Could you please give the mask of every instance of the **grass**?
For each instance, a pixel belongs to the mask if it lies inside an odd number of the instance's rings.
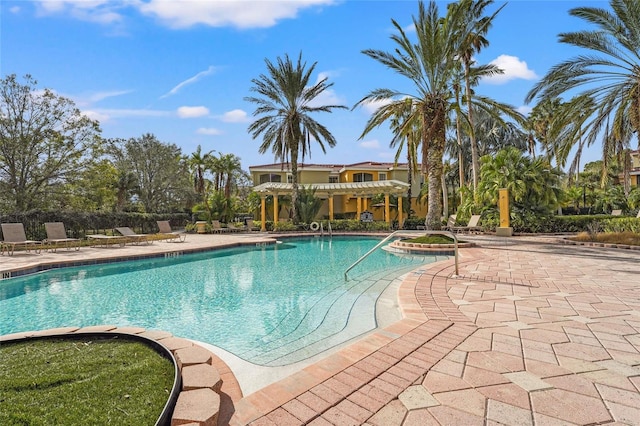
[[[452,238],[442,235],[427,235],[409,239],[405,239],[401,241],[405,242],[417,243],[428,244],[452,244],[455,242]],[[465,241],[458,240],[459,244]]]
[[[597,242],[611,244],[640,245],[640,234],[631,232],[617,232],[595,233],[582,232],[575,236],[567,239],[583,242]]]
[[[3,343],[0,347],[0,424],[7,425],[138,424],[155,424],[167,401],[173,384],[175,371],[173,363],[143,343],[121,339],[86,338],[82,339],[48,339],[11,343]]]

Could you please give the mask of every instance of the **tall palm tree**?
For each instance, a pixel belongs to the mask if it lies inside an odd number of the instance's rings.
[[[581,90],[578,94],[591,98],[595,107],[584,124],[584,133],[589,145],[599,139],[603,145],[603,167],[607,167],[610,156],[630,148],[630,141],[633,134],[640,139],[640,3],[636,0],[610,0],[611,10],[592,7],[580,7],[569,10],[569,14],[582,19],[588,23],[595,25],[596,29],[565,33],[559,35],[560,42],[588,50],[587,53],[566,60],[554,66],[527,94],[525,101],[530,102],[537,98],[541,101],[557,98],[566,93]]]
[[[411,115],[412,102],[409,97],[403,102],[394,104],[398,108],[390,119],[390,126],[394,135],[390,143],[390,148],[397,148],[394,161],[397,164],[401,154],[406,148],[406,155],[408,172],[407,179],[409,186],[407,190],[407,198],[408,202],[407,206],[411,211],[413,177],[416,170],[418,170],[417,149],[420,138],[420,129],[414,125],[408,126],[405,122]]]
[[[415,92],[411,94],[391,89],[376,89],[359,101],[356,106],[375,101],[391,102],[378,109],[370,118],[362,136],[392,117],[398,108],[398,103],[407,102],[404,98],[409,98],[412,103],[411,115],[405,122],[407,126],[418,126],[421,130],[421,140],[422,168],[428,179],[428,211],[425,223],[427,229],[439,229],[442,223],[440,218],[442,200],[441,187],[442,163],[450,112],[457,107],[454,87],[454,83],[459,81],[460,53],[466,39],[466,33],[475,27],[468,25],[468,13],[464,7],[449,7],[445,17],[441,18],[435,1],[432,0],[427,7],[420,1],[418,15],[413,18],[417,42],[410,40],[403,28],[395,20],[391,21],[398,33],[390,37],[396,45],[395,51],[389,52],[367,49],[363,53],[408,79],[413,85]],[[494,110],[496,114],[504,111],[514,111],[512,107],[498,103],[488,98],[476,96],[472,102],[474,106]],[[472,69],[471,76],[479,72]],[[479,66],[475,69],[487,69]]]
[[[312,118],[311,114],[319,112],[330,112],[334,109],[347,107],[340,105],[316,105],[317,98],[334,85],[328,82],[326,77],[310,86],[310,78],[318,62],[308,67],[302,60],[301,52],[295,65],[287,54],[284,58],[278,57],[276,65],[265,58],[268,73],[251,80],[254,86],[250,90],[259,95],[245,98],[249,102],[255,103],[257,107],[252,115],[260,117],[247,128],[255,140],[260,134],[264,139],[258,151],[262,154],[271,149],[276,158],[284,162],[290,161],[293,187],[291,204],[294,221],[298,220],[296,209],[298,194],[298,175],[297,170],[298,158],[301,154],[303,162],[306,155],[310,155],[312,141],[318,143],[323,152],[326,152],[324,142],[331,147],[335,146],[336,140],[326,127]]]
[[[364,50],[363,53],[411,81],[415,90],[412,95],[391,89],[375,89],[358,102],[356,106],[371,102],[380,101],[391,102],[381,107],[370,117],[361,137],[393,116],[401,108],[400,104],[411,102],[411,114],[405,121],[405,127],[416,125],[421,128],[421,138],[422,172],[426,174],[428,179],[428,211],[425,221],[426,229],[439,229],[441,225],[441,207],[442,203],[441,182],[443,154],[446,137],[447,119],[452,103],[451,83],[457,66],[457,53],[456,49],[459,45],[459,17],[454,15],[441,19],[435,1],[430,1],[428,8],[420,1],[418,15],[412,17],[416,32],[417,42],[412,42],[401,25],[393,19],[392,23],[398,33],[390,36],[397,48],[392,52],[370,49]],[[401,133],[407,132],[401,129]]]
[[[464,69],[464,75],[467,109],[467,119],[471,130],[469,134],[471,147],[473,184],[474,192],[477,188],[479,176],[479,158],[475,136],[473,132],[474,122],[473,118],[472,97],[472,65],[474,61],[473,56],[489,45],[486,35],[492,25],[493,20],[506,4],[501,6],[491,16],[484,16],[486,7],[492,4],[494,0],[461,0],[456,3],[449,3],[448,8],[459,8],[465,16],[464,22],[467,27],[460,30],[463,36],[459,50],[459,57]],[[484,65],[479,69],[474,70],[476,83],[478,74],[487,76],[504,73],[495,65]]]

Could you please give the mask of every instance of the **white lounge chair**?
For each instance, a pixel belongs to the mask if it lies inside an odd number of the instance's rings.
[[[480,232],[484,229],[478,224],[482,215],[472,215],[467,225],[465,226],[454,226],[451,230],[456,233],[461,232]]]
[[[41,241],[28,240],[25,233],[24,227],[22,223],[2,223],[1,226],[3,236],[3,240],[0,244],[0,254],[4,254],[5,250],[9,256],[13,255],[16,247],[22,247],[28,252],[33,249],[36,254],[40,253],[41,247]]]
[[[59,245],[68,249],[69,250],[74,247],[77,252],[80,248],[80,239],[68,237],[63,222],[50,222],[45,224],[45,229],[48,237],[42,242],[50,245],[49,249],[54,253]]]

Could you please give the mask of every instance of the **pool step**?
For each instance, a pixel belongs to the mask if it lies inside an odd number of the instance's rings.
[[[376,328],[375,315],[375,304],[380,293],[395,279],[400,275],[416,268],[412,265],[358,277],[347,282],[348,288],[343,288],[344,282],[338,283],[341,287],[334,289],[315,303],[299,322],[279,329],[259,341],[254,342],[254,346],[240,354],[242,358],[256,364],[270,366],[286,365],[303,360],[314,354],[328,349]]]

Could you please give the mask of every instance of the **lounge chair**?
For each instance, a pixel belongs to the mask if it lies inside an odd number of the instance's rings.
[[[212,232],[215,233],[231,232],[232,230],[227,227],[222,227],[220,222],[218,221],[220,220],[212,220]]]
[[[252,219],[247,219],[246,221],[246,225],[245,227],[248,232],[251,232],[258,229],[254,224],[254,220]]]
[[[186,239],[186,233],[179,233],[172,230],[169,221],[156,221],[159,229],[159,234],[167,241],[184,242]]]
[[[118,227],[114,228],[117,232],[123,236],[129,241],[135,244],[138,244],[143,242],[147,244],[152,244],[152,236],[148,234],[138,234],[134,232],[131,228],[127,227]]]
[[[457,216],[456,214],[453,214],[449,216],[447,223],[444,229],[445,230],[449,231],[453,231],[454,226],[455,227]]]
[[[33,249],[36,254],[40,253],[41,247],[41,241],[28,240],[25,233],[24,227],[22,223],[2,223],[1,226],[3,236],[3,240],[0,244],[0,254],[2,254],[6,251],[9,256],[13,255],[16,247],[23,247],[28,252]]]
[[[467,225],[465,226],[455,226],[451,228],[451,231],[456,233],[461,232],[480,232],[484,229],[478,224],[482,215],[472,215]]]
[[[75,248],[77,252],[80,248],[80,239],[68,237],[63,222],[50,222],[45,224],[45,228],[47,235],[47,239],[43,240],[43,244],[48,244],[50,245],[49,249],[54,253],[59,245],[68,249]]]
[[[107,247],[112,246],[117,244],[121,247],[126,246],[127,238],[121,235],[116,235],[94,234],[90,234],[86,236],[90,243],[92,247],[98,246]]]

